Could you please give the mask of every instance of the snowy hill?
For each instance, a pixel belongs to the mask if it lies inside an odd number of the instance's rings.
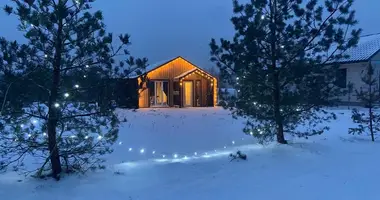
[[[217,108],[203,108],[199,109],[168,109],[128,111],[118,110],[121,119],[127,119],[122,126],[114,153],[108,156],[108,168],[104,171],[78,176],[65,177],[59,182],[24,178],[11,172],[0,176],[0,199],[18,199],[43,200],[47,199],[64,200],[90,199],[95,200],[111,199],[136,200],[204,200],[259,199],[324,200],[379,199],[376,183],[380,175],[376,160],[380,147],[380,143],[371,143],[368,136],[355,137],[347,134],[348,128],[352,127],[349,110],[335,110],[339,119],[331,124],[331,130],[326,134],[306,140],[292,139],[290,145],[280,146],[275,144],[264,147],[256,144],[252,138],[242,134],[243,120],[233,120],[227,111]],[[229,161],[228,154],[240,149],[249,156],[247,161]]]

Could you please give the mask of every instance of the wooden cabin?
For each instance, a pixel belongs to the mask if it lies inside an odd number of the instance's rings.
[[[137,104],[139,108],[158,107],[208,107],[217,105],[217,79],[209,73],[180,56],[175,58],[152,65],[148,66],[143,74],[135,77],[137,81],[139,95]]]

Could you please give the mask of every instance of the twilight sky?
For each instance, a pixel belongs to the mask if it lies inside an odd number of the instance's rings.
[[[232,0],[97,0],[93,5],[94,9],[102,10],[104,15],[108,30],[116,34],[127,33],[131,35],[131,39],[132,45],[130,49],[132,55],[136,57],[147,57],[151,64],[159,61],[178,56],[182,56],[203,68],[208,68],[213,65],[209,60],[209,49],[208,44],[211,38],[230,37],[233,35],[233,27],[229,20],[232,15]],[[376,33],[380,32],[380,0],[356,0],[354,7],[355,7],[360,27],[364,29],[364,34]],[[1,10],[0,15],[0,36],[14,40],[14,39],[22,41],[22,35],[16,28],[18,21],[14,16],[8,17]],[[11,0],[0,0],[0,6],[1,8]]]

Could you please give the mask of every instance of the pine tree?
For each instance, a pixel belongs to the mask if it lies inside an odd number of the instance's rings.
[[[359,89],[361,90],[355,90],[356,95],[358,99],[362,102],[365,107],[368,108],[368,113],[363,112],[356,108],[352,110],[352,119],[354,123],[358,124],[358,127],[349,129],[349,133],[354,135],[357,134],[359,135],[364,133],[369,132],[372,141],[375,141],[375,133],[380,131],[380,114],[376,114],[374,110],[379,103],[380,99],[380,92],[378,82],[376,77],[380,76],[374,76],[374,69],[370,61],[364,74],[361,79],[364,84],[365,85]]]
[[[285,133],[302,137],[323,133],[328,127],[316,127],[319,122],[335,118],[334,114],[323,110],[323,106],[329,105],[337,99],[340,89],[333,82],[338,68],[338,64],[333,64],[335,60],[343,57],[345,50],[357,44],[361,30],[352,28],[357,22],[354,18],[355,13],[352,9],[353,0],[328,0],[321,4],[316,0],[309,0],[305,2],[301,0],[258,0],[245,4],[240,4],[237,0],[233,0],[233,9],[234,15],[231,20],[235,28],[235,34],[232,40],[220,39],[219,43],[213,38],[210,43],[212,59],[220,69],[222,78],[235,86],[239,94],[237,100],[230,104],[235,116],[244,116],[248,118],[247,125],[243,132],[256,136],[262,141],[273,140],[275,135],[279,143],[286,144]],[[309,125],[310,130],[303,130],[298,127],[304,124]]]
[[[40,166],[36,168],[36,176],[42,176],[48,173],[58,181],[62,172],[84,172],[90,169],[103,168],[104,155],[113,151],[112,146],[117,139],[119,121],[114,112],[114,108],[110,106],[109,81],[116,78],[127,78],[132,73],[140,73],[148,60],[144,59],[136,59],[129,55],[127,47],[130,43],[128,34],[119,35],[119,43],[115,40],[113,34],[106,32],[101,11],[91,12],[91,5],[94,0],[12,0],[14,6],[7,5],[4,9],[7,14],[16,16],[20,20],[19,29],[24,32],[27,43],[23,44],[8,41],[4,38],[0,38],[0,76],[3,76],[0,86],[4,92],[0,93],[0,99],[2,103],[0,119],[0,169],[4,170],[11,166],[18,170],[22,167],[25,159],[35,159],[40,162]]]

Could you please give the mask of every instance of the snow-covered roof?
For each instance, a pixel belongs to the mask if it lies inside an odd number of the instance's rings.
[[[376,33],[378,34],[365,35],[360,37],[359,42],[356,47],[354,47],[346,51],[344,54],[350,56],[347,58],[343,58],[338,60],[339,64],[340,63],[354,62],[367,61],[380,50],[380,33]]]
[[[174,79],[178,79],[184,76],[186,76],[186,75],[191,73],[197,70],[197,68],[193,68],[193,69],[187,71],[175,77],[174,78]]]
[[[193,70],[195,71],[197,69],[203,72],[204,73],[208,74],[209,76],[213,76],[212,75],[202,68],[199,67],[191,63],[182,57],[180,56],[179,56],[172,58],[168,59],[152,64],[148,65],[142,73],[143,74],[145,74],[158,68],[162,66],[179,58],[183,59],[184,60],[192,65],[196,67],[197,68]],[[134,73],[130,75],[129,78],[136,78],[140,76],[136,73]],[[187,71],[182,74],[178,76],[176,77],[178,77],[184,74],[186,75],[185,73],[189,73],[189,71]]]
[[[180,57],[175,57],[173,58],[172,58],[160,61],[153,64],[148,65],[143,72],[143,74],[147,73],[162,66],[163,65],[176,59]],[[130,75],[130,78],[137,78],[139,75],[135,73]]]

